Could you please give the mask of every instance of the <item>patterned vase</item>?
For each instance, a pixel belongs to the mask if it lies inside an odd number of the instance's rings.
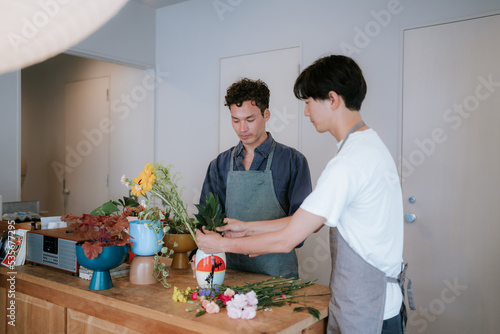
[[[204,253],[201,249],[198,249],[196,253],[196,260],[195,265],[197,282],[200,287],[210,287],[214,285],[222,285],[224,279],[226,268],[226,253],[208,254]]]

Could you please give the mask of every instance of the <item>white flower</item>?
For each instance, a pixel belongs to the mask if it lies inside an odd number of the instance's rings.
[[[231,305],[236,308],[242,309],[247,306],[247,299],[246,295],[242,294],[235,294],[232,300],[232,301]]]
[[[241,314],[241,318],[244,319],[253,319],[256,315],[256,306],[251,306],[253,307],[246,307],[242,310]]]
[[[250,306],[256,306],[258,304],[258,300],[254,291],[251,291],[246,294],[247,300],[247,305]]]
[[[121,182],[122,184],[127,186],[128,189],[128,183],[127,183],[125,174],[123,174],[121,178]]]
[[[139,184],[135,184],[135,190],[139,192],[140,190],[141,192],[142,188]]]
[[[227,311],[228,317],[233,319],[237,319],[241,318],[242,313],[242,309],[231,306],[231,301],[228,301],[226,307],[227,305]]]

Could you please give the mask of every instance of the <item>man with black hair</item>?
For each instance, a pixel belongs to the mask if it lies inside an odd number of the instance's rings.
[[[401,188],[395,164],[388,150],[374,130],[365,125],[359,112],[366,93],[366,85],[361,69],[350,57],[332,55],[318,60],[302,72],[297,79],[294,88],[295,97],[305,101],[305,113],[319,133],[328,132],[338,141],[338,153],[329,162],[322,173],[313,192],[308,196],[293,216],[276,220],[270,225],[263,222],[251,222],[252,226],[260,224],[262,233],[266,226],[276,226],[275,229],[253,236],[238,239],[224,238],[215,232],[197,233],[198,246],[203,250],[210,253],[223,251],[255,255],[288,251],[324,225],[330,226],[330,242],[332,257],[328,333],[400,333],[404,330],[405,314],[402,290],[406,265],[402,263],[403,239],[403,213]],[[230,222],[227,226],[221,227],[219,231],[239,230],[238,223]],[[409,295],[410,307],[414,306]]]
[[[265,125],[270,118],[269,102],[270,94],[268,87],[263,81],[244,78],[229,86],[225,99],[225,104],[230,111],[232,125],[240,140],[237,145],[220,154],[209,165],[201,193],[200,204],[204,205],[206,198],[210,192],[217,196],[229,220],[234,219],[240,228],[227,232],[226,237],[240,237],[259,233],[258,227],[241,221],[259,221],[276,219],[292,215],[299,207],[312,190],[309,167],[306,158],[298,151],[275,141],[270,133],[266,131]],[[289,278],[298,278],[298,265],[295,250],[292,249],[284,253],[272,254],[252,258],[241,254],[227,254],[227,268]]]

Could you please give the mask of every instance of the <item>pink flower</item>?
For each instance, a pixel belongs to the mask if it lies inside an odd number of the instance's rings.
[[[218,305],[214,302],[209,302],[205,307],[207,313],[211,314],[218,313],[220,309]]]
[[[241,314],[241,318],[244,319],[253,319],[256,315],[256,306],[251,306],[253,307],[246,307],[242,310]]]
[[[227,311],[228,317],[233,319],[237,319],[241,318],[242,312],[241,308],[236,308],[231,306],[232,301],[229,301],[227,304]]]
[[[247,305],[250,306],[254,306],[258,304],[258,300],[254,291],[251,291],[246,294],[247,300]]]
[[[247,306],[247,299],[246,295],[242,294],[235,294],[232,300],[232,303],[231,303],[233,307],[241,309]]]
[[[224,293],[225,296],[229,296],[231,297],[235,295],[235,293],[232,289],[228,288],[227,288]]]
[[[211,302],[210,301],[205,299],[203,300],[202,301],[202,307],[206,309],[207,305]]]

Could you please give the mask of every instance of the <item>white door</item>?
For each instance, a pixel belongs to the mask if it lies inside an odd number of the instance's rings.
[[[76,215],[90,212],[103,203],[109,200],[108,176],[109,170],[109,135],[110,127],[108,94],[109,78],[105,77],[68,83],[65,86],[65,138],[66,162],[64,187],[65,191],[65,213],[72,213]]]
[[[299,73],[300,55],[300,47],[277,50],[221,59],[220,64],[219,140],[219,152],[222,152],[237,144],[239,140],[232,127],[229,109],[224,105],[227,88],[236,81],[245,77],[255,80],[260,79],[267,84],[270,90],[270,107],[271,117],[266,125],[266,130],[270,132],[275,140],[281,143],[298,149],[300,133],[300,115],[299,102],[293,94],[293,86]]]
[[[498,333],[500,326],[499,310],[500,292],[500,219],[497,212],[500,199],[500,15],[486,17],[408,30],[404,32],[402,155],[401,168],[405,214],[416,214],[416,221],[405,223],[405,258],[409,263],[409,275],[413,282],[417,310],[409,312],[409,333]]]

